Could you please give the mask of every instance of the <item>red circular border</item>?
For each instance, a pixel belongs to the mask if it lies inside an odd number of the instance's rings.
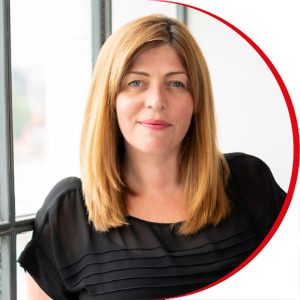
[[[214,18],[223,23],[229,27],[237,33],[243,38],[252,46],[265,62],[274,76],[280,88],[285,99],[286,104],[288,109],[292,127],[293,141],[293,165],[290,183],[286,198],[282,208],[279,215],[270,231],[263,241],[249,257],[240,265],[235,269],[228,274],[217,281],[203,288],[190,293],[178,296],[174,298],[190,295],[201,291],[209,288],[225,280],[233,275],[249,263],[265,246],[270,240],[278,228],[282,221],[286,213],[292,199],[296,184],[299,168],[299,159],[300,155],[299,148],[299,131],[295,112],[290,96],[284,83],[281,77],[275,67],[270,60],[266,55],[249,37],[236,27],[230,23],[223,19],[209,12],[199,8],[189,5],[181,3],[171,1],[161,0],[149,0],[152,1],[163,2],[181,5],[197,10],[206,14]]]

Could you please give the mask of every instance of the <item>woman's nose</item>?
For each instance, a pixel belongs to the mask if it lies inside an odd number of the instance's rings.
[[[155,110],[158,110],[167,108],[167,104],[166,93],[164,93],[163,87],[158,86],[154,86],[148,90],[148,93],[145,102],[145,104],[147,108],[151,108]]]

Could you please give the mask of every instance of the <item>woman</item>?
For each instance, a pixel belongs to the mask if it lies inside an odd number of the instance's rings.
[[[36,218],[33,237],[19,258],[19,263],[28,273],[29,291],[35,299],[71,299],[154,299],[171,297],[198,290],[223,277],[242,263],[264,239],[278,216],[286,195],[276,183],[268,167],[259,159],[242,153],[222,154],[217,147],[213,97],[208,69],[200,49],[186,27],[178,21],[158,14],[135,20],[125,25],[110,37],[101,49],[95,68],[84,120],[81,143],[81,180],[74,177],[63,179],[51,190]]]

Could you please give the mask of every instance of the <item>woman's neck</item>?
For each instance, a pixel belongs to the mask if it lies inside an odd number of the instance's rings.
[[[151,155],[132,150],[126,152],[123,167],[123,171],[127,182],[133,190],[134,190],[139,194],[159,194],[175,190],[173,189],[181,186],[179,173],[178,158],[178,151],[169,152],[167,155]]]
[[[178,152],[170,153],[167,155],[149,155],[135,151],[131,151],[127,152],[124,161],[123,170],[127,183],[133,191],[138,194],[134,196],[130,195],[126,195],[126,203],[128,214],[148,221],[163,223],[169,223],[181,221],[186,219],[186,209],[180,207],[183,193],[183,189],[180,180],[178,162]]]

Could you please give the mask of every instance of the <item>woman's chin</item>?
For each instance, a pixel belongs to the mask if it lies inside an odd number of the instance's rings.
[[[143,147],[139,147],[135,148],[137,152],[143,153],[144,154],[156,156],[171,155],[176,152],[175,149],[180,147],[175,147],[177,148],[168,145],[154,144],[149,144],[151,145],[144,144]]]
[[[174,139],[168,140],[166,137],[165,139],[159,138],[147,138],[143,137],[145,138],[141,138],[134,140],[128,140],[124,139],[126,151],[127,153],[130,152],[134,154],[135,155],[139,153],[142,154],[152,155],[156,156],[167,155],[171,155],[175,153],[179,150],[180,145],[180,141],[174,141]]]

